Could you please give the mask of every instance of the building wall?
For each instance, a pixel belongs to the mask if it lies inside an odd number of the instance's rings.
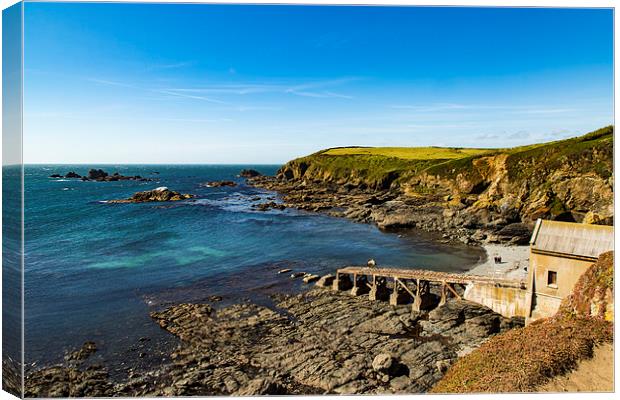
[[[494,311],[506,317],[512,317],[516,316],[523,317],[527,316],[527,290],[514,287],[505,287],[488,284],[472,283],[467,286],[464,295],[464,299],[484,305],[490,308]]]
[[[551,316],[556,313],[563,299],[571,293],[579,277],[591,266],[594,261],[577,260],[554,255],[539,254],[531,251],[530,258],[530,264],[528,272],[528,290],[531,296],[531,315],[529,315],[528,321]],[[548,271],[553,271],[557,273],[557,284],[553,286],[548,285]]]

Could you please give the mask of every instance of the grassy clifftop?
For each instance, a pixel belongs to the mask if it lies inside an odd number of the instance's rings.
[[[290,179],[320,179],[333,181],[350,179],[370,187],[379,187],[383,185],[402,184],[406,179],[423,172],[444,177],[453,177],[459,174],[472,174],[475,169],[475,160],[506,154],[508,170],[512,177],[534,174],[537,170],[553,168],[568,160],[575,160],[595,149],[612,155],[613,149],[613,126],[609,126],[576,138],[504,149],[451,148],[437,147],[344,147],[327,149],[289,162],[279,171]],[[584,165],[584,170],[590,169],[605,178],[611,175],[611,163],[602,162],[595,165]]]
[[[610,223],[613,212],[613,126],[609,126],[576,138],[504,149],[483,149],[427,147],[410,148],[396,147],[345,147],[328,149],[291,161],[281,168],[278,175],[282,180],[343,185],[366,190],[393,190],[412,196],[441,195],[457,199],[452,205],[462,204],[499,212],[505,209],[513,210],[525,220],[532,220],[539,217],[602,223]]]

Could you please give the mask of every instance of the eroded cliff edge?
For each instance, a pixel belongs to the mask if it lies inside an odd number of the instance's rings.
[[[281,192],[286,206],[343,216],[362,222],[376,223],[380,228],[414,227],[430,231],[441,231],[446,238],[459,239],[465,242],[499,242],[526,243],[536,218],[613,225],[613,125],[576,138],[507,149],[474,149],[440,148],[409,149],[389,148],[347,148],[329,149],[287,162],[274,177],[257,177],[251,179],[252,184]]]

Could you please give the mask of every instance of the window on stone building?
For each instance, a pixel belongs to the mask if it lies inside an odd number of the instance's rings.
[[[555,271],[548,271],[547,280],[547,285],[551,287],[557,288],[557,272]]]

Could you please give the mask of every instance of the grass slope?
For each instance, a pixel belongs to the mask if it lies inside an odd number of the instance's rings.
[[[558,312],[554,317],[536,321],[523,328],[515,329],[493,337],[478,349],[458,360],[431,392],[436,393],[518,392],[534,392],[551,378],[575,368],[580,360],[591,357],[596,344],[613,341],[613,324],[605,319],[612,307],[608,307],[606,301],[613,301],[613,253],[609,252],[602,255],[580,278],[571,295],[564,300]],[[611,293],[606,297],[600,294]],[[597,312],[591,313],[594,308]]]

